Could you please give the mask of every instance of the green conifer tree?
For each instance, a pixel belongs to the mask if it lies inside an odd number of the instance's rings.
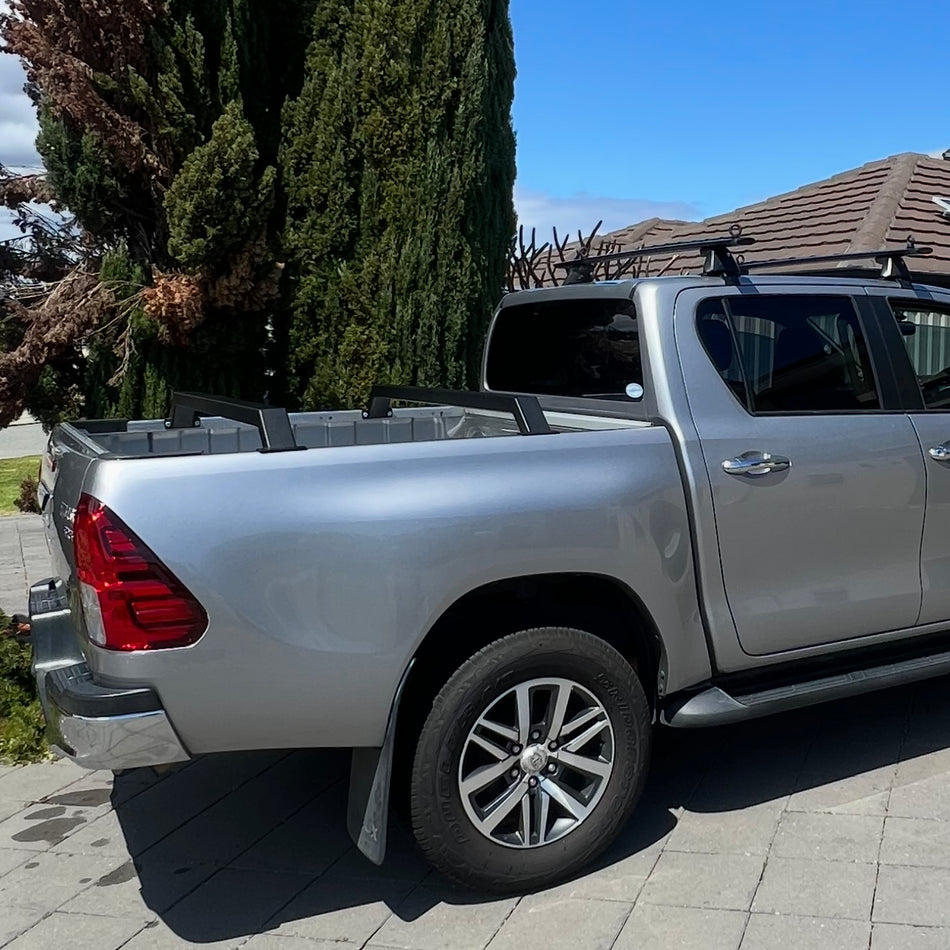
[[[463,387],[475,384],[484,329],[503,288],[506,252],[513,229],[514,140],[509,117],[515,71],[507,0],[328,0],[317,9],[302,94],[286,108],[282,168],[289,206],[285,245],[296,270],[289,345],[290,384],[304,405],[360,404],[373,381]]]

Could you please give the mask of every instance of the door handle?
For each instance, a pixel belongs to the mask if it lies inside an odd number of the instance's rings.
[[[929,456],[936,461],[943,462],[950,462],[950,445],[946,443],[930,447],[928,451]]]
[[[766,452],[756,452],[752,451],[722,462],[722,468],[727,474],[753,478],[760,477],[771,473],[785,471],[791,468],[791,462],[787,457],[779,456]],[[948,450],[948,458],[950,458],[950,450]]]

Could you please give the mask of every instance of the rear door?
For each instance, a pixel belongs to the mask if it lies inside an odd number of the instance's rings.
[[[926,473],[927,497],[925,522],[921,553],[922,606],[919,624],[950,621],[950,295],[916,293],[895,287],[892,292],[874,295],[882,314],[882,324],[896,357],[895,372],[904,390],[911,421],[917,431]]]
[[[918,559],[923,528],[924,496],[923,462],[913,424],[896,403],[892,376],[874,357],[881,343],[867,297],[830,293],[827,286],[756,291],[746,286],[712,297],[702,291],[685,291],[676,302],[676,333],[686,383],[711,487],[725,592],[744,652],[765,655],[869,635],[916,624],[921,601]]]

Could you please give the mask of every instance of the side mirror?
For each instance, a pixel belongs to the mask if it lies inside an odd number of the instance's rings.
[[[914,336],[917,331],[917,327],[915,324],[908,321],[899,321],[898,326],[899,324],[900,331],[903,336]]]

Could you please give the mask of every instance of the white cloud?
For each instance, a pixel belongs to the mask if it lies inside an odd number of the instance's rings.
[[[23,90],[25,75],[18,59],[6,54],[0,54],[0,163],[10,166],[36,166],[41,164],[34,144],[37,133],[37,122],[32,103]]]
[[[528,190],[515,186],[515,204],[519,222],[529,234],[532,227],[537,229],[539,243],[550,239],[553,227],[557,227],[559,235],[574,234],[580,229],[586,236],[599,220],[604,220],[599,232],[603,234],[655,217],[683,220],[696,220],[701,216],[697,206],[686,202],[655,201],[646,199],[599,197],[582,192],[569,197],[555,197],[542,192]]]

